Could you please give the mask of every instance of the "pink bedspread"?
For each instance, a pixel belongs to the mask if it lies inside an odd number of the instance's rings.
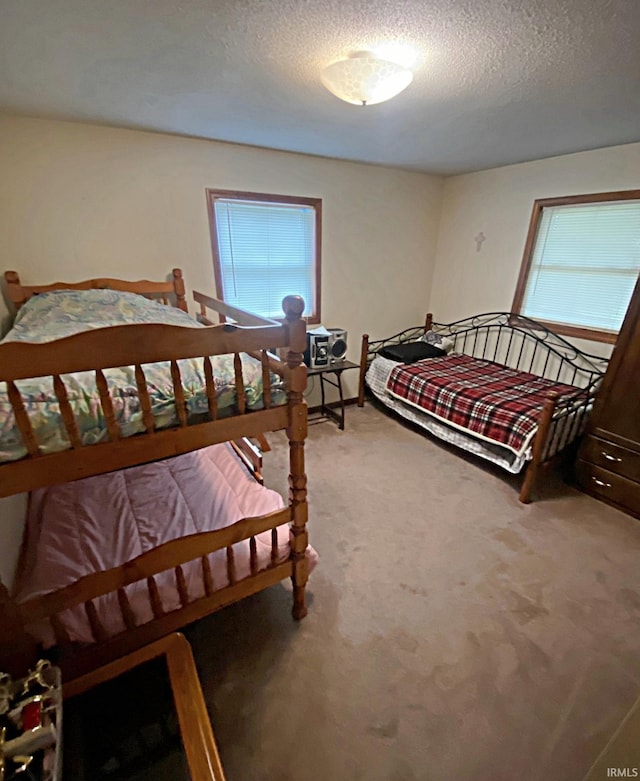
[[[58,589],[88,574],[118,566],[163,543],[190,534],[223,528],[243,518],[258,516],[281,509],[285,504],[279,494],[258,484],[251,476],[228,444],[224,443],[162,461],[39,490],[32,493],[27,521],[27,548],[17,592],[19,602]],[[115,593],[93,600],[101,620],[110,636],[125,629]],[[93,637],[82,606],[60,614],[72,640],[92,643]],[[138,625],[153,618],[145,581],[128,586],[127,591]],[[156,575],[164,611],[179,609],[180,603],[173,571]],[[190,599],[204,596],[200,561],[183,565]],[[215,587],[227,586],[226,552],[222,550],[209,555]],[[250,574],[248,540],[234,545],[237,581]],[[267,567],[271,555],[271,532],[257,536],[259,570]],[[290,553],[287,525],[278,528],[278,563],[285,562]],[[39,639],[48,644],[52,642],[50,632],[43,627]],[[317,554],[310,546],[307,551],[311,567],[316,563]]]

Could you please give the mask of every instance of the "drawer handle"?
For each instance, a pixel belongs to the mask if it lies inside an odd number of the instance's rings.
[[[622,458],[614,456],[610,454],[605,451],[602,451],[602,456],[607,460],[611,462],[618,463],[622,462]]]
[[[593,479],[594,483],[600,487],[609,488],[613,487],[610,483],[603,481],[594,476],[592,476],[592,481]]]

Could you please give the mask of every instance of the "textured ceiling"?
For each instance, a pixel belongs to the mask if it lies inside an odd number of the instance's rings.
[[[150,129],[442,173],[454,173],[640,140],[640,0],[296,0],[0,0],[0,107],[2,111]],[[363,108],[343,103],[325,90],[318,75],[324,65],[358,50],[374,49],[384,43],[402,44],[414,57],[415,80],[404,93],[387,103]]]

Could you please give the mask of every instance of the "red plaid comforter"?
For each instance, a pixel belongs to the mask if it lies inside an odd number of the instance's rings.
[[[408,403],[418,407],[455,426],[472,432],[480,437],[503,445],[519,455],[527,449],[537,428],[538,417],[548,391],[555,391],[562,395],[574,393],[577,388],[506,367],[491,361],[474,358],[463,354],[452,354],[445,357],[423,360],[408,366],[400,365],[392,369],[387,385],[390,394]]]

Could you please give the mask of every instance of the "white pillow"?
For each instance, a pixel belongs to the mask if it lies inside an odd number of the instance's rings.
[[[444,350],[446,353],[450,353],[454,347],[454,341],[451,337],[445,336],[439,333],[429,330],[422,335],[419,340],[440,348]]]

